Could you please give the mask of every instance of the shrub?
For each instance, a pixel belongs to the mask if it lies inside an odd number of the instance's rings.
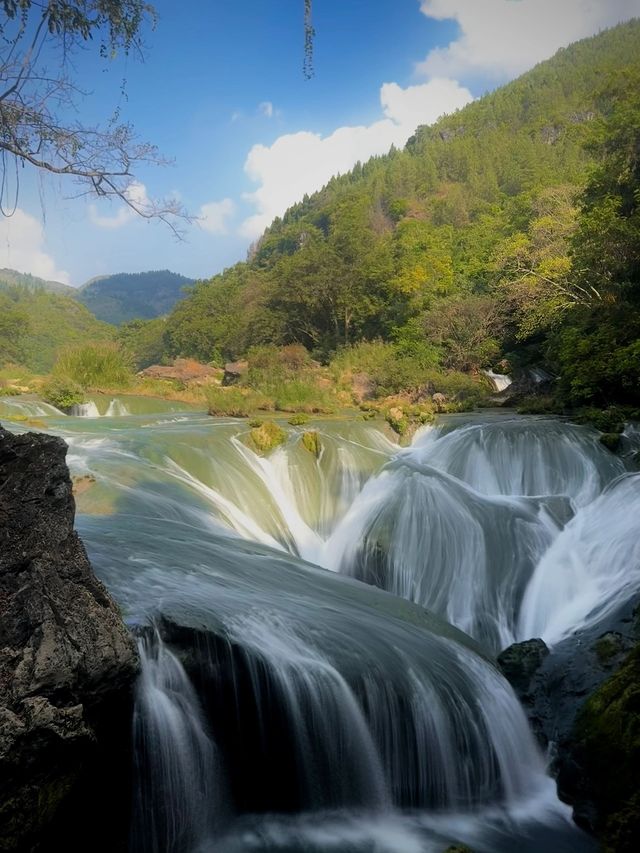
[[[206,389],[205,395],[208,407],[208,413],[213,416],[224,417],[248,417],[256,411],[261,410],[268,411],[274,408],[274,401],[262,394],[234,386],[227,387],[211,386]]]
[[[42,396],[44,400],[62,411],[66,411],[79,404],[85,401],[86,395],[81,385],[71,378],[63,376],[54,376],[43,385],[42,392]]]
[[[276,410],[285,412],[328,413],[334,411],[327,393],[313,384],[302,380],[292,380],[277,386],[271,386],[269,390],[274,397]]]
[[[307,431],[302,434],[301,442],[305,449],[317,457],[320,455],[321,447],[318,431]]]
[[[54,376],[61,376],[72,380],[84,388],[98,390],[102,388],[129,388],[133,378],[130,356],[115,343],[105,342],[65,348],[59,355],[53,370]]]
[[[288,421],[289,424],[293,426],[300,426],[305,424],[309,422],[309,417],[305,412],[301,412],[292,416]]]
[[[259,452],[268,452],[286,441],[287,437],[287,433],[278,424],[273,421],[266,421],[260,427],[254,428],[250,431],[251,440]]]

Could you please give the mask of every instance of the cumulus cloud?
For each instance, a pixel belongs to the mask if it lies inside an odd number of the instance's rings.
[[[569,43],[594,34],[600,30],[640,14],[640,0],[481,0],[421,0],[421,10],[427,17],[438,20],[452,19],[458,22],[460,32],[459,37],[447,46],[433,49],[417,67],[418,72],[428,77],[443,76],[459,79],[474,75],[481,75],[498,80],[510,78],[528,69]]]
[[[385,83],[380,89],[380,100],[384,116],[369,126],[347,126],[339,128],[326,137],[307,131],[280,136],[270,147],[260,144],[252,146],[245,163],[245,173],[260,186],[255,192],[247,194],[243,197],[256,207],[256,213],[245,220],[240,227],[242,235],[252,239],[260,235],[275,217],[283,214],[288,207],[301,199],[304,194],[318,190],[334,175],[348,171],[359,161],[365,161],[372,156],[386,153],[392,145],[402,147],[419,124],[430,124],[443,114],[455,111],[473,99],[471,93],[454,80],[437,78],[425,83],[404,88],[394,83]]]
[[[198,221],[201,228],[206,231],[213,234],[224,234],[228,233],[228,219],[234,215],[236,210],[236,206],[232,199],[226,198],[220,201],[203,204],[200,209],[198,215]]]
[[[135,211],[125,203],[121,203],[116,214],[112,216],[105,216],[100,214],[96,205],[92,203],[89,207],[89,217],[91,222],[98,227],[108,229],[115,229],[120,228],[127,224],[136,217]],[[125,196],[140,210],[151,208],[151,204],[145,185],[137,181],[133,181],[126,191]]]
[[[54,259],[44,251],[44,236],[42,224],[33,216],[18,208],[12,217],[0,216],[0,267],[10,268],[24,273],[28,273],[49,280],[70,284],[69,273],[58,268]]]

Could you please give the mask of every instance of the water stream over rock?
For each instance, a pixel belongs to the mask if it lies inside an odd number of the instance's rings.
[[[551,645],[612,611],[640,586],[640,551],[633,527],[640,511],[640,476],[601,446],[594,431],[548,419],[491,415],[451,418],[439,427],[421,430],[410,448],[400,449],[376,425],[358,421],[318,421],[319,455],[304,448],[301,429],[290,428],[287,443],[266,457],[253,452],[245,423],[207,418],[203,413],[159,411],[129,399],[126,408],[109,401],[100,419],[49,416],[48,425],[68,441],[71,473],[96,479],[79,498],[77,523],[94,566],[140,634],[143,668],[136,699],[136,815],[131,849],[137,853],[204,853],[208,851],[371,851],[441,853],[450,842],[467,843],[475,852],[591,851],[595,846],[571,822],[569,809],[560,802],[518,700],[493,663],[493,655],[513,641],[539,635]]]

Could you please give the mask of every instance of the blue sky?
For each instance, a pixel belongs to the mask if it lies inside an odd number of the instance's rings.
[[[320,188],[333,173],[346,170],[356,161],[404,143],[417,124],[434,120],[552,55],[558,47],[640,13],[639,0],[313,0],[315,77],[303,79],[303,0],[158,0],[159,25],[146,34],[146,61],[101,62],[91,49],[76,57],[75,74],[88,94],[78,105],[81,118],[91,123],[108,117],[119,104],[122,118],[134,124],[140,137],[154,143],[175,165],[139,171],[133,192],[140,198],[176,194],[199,221],[186,229],[185,242],[177,242],[162,224],[138,220],[114,203],[72,199],[76,185],[23,170],[18,210],[12,220],[0,219],[0,264],[79,285],[92,276],[113,272],[168,268],[193,277],[208,277],[245,256],[247,248],[268,222],[304,193]],[[126,97],[120,97],[121,80],[126,79]]]

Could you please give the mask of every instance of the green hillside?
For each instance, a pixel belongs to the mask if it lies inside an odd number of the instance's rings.
[[[0,366],[10,362],[20,364],[37,373],[47,373],[54,364],[57,352],[65,346],[113,339],[115,329],[97,320],[86,307],[69,297],[55,294],[39,288],[33,290],[22,286],[0,286]]]
[[[76,293],[77,298],[100,320],[117,325],[136,319],[151,319],[168,313],[185,295],[184,288],[192,284],[192,280],[167,270],[138,273],[122,273],[94,278],[81,287]]]
[[[638,398],[633,349],[638,346],[638,211],[640,111],[640,22],[633,21],[568,47],[517,80],[429,127],[420,127],[404,149],[359,165],[289,210],[265,232],[250,260],[196,285],[190,296],[175,307],[162,332],[165,355],[236,358],[257,344],[304,344],[320,361],[327,361],[338,348],[377,338],[390,342],[395,357],[411,358],[424,365],[467,370],[494,366],[506,357],[512,366],[543,363],[562,376],[566,394],[575,401]],[[597,334],[598,358],[588,367],[572,356],[578,343]]]
[[[57,281],[46,280],[30,274],[18,272],[12,269],[2,268],[0,271],[0,289],[16,285],[32,291],[44,291],[60,295],[73,297],[77,293],[76,289]]]

